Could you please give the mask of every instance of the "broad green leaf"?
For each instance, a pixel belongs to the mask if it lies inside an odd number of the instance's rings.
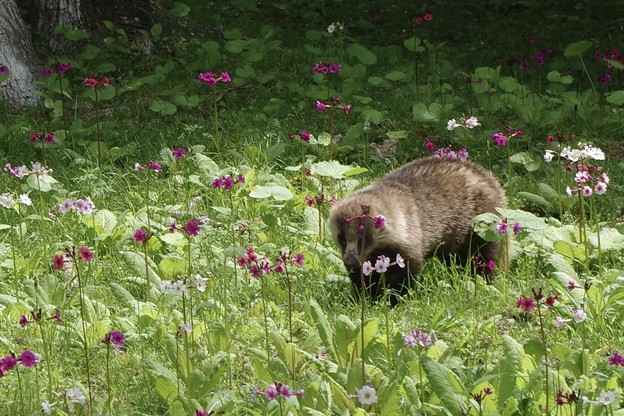
[[[349,361],[351,351],[350,350],[350,346],[353,336],[355,336],[358,327],[345,315],[339,315],[334,325],[335,329],[335,351],[337,355],[334,357],[339,365],[346,365]]]
[[[78,29],[70,29],[65,32],[65,36],[68,40],[73,41],[78,41],[80,40],[89,38],[89,35],[86,30]]]
[[[607,60],[608,63],[612,65],[612,67],[613,67],[617,69],[623,70],[624,68],[624,64],[618,61],[612,60]]]
[[[558,72],[560,71],[552,70],[554,71],[550,71],[547,75],[547,79],[552,82],[560,83],[565,85],[570,84],[573,82],[573,78],[571,75],[567,75],[563,76]]]
[[[406,76],[406,74],[404,72],[398,71],[395,70],[385,75],[385,78],[390,80],[393,81],[398,81],[405,80]]]
[[[371,65],[376,63],[377,59],[376,55],[368,49],[358,44],[352,44],[348,46],[346,51],[348,55],[358,58],[361,63],[365,65]]]
[[[380,111],[372,109],[367,109],[362,111],[362,115],[365,121],[369,121],[376,124],[380,124],[383,120],[384,119],[383,115]]]
[[[392,139],[403,139],[408,137],[408,135],[407,131],[403,130],[398,130],[400,131],[392,131],[386,132],[386,136]]]
[[[623,105],[624,103],[624,90],[619,90],[611,92],[606,98],[606,101],[612,104],[617,105]]]
[[[574,259],[578,260],[582,262],[586,260],[585,249],[581,245],[575,244],[570,243],[566,241],[556,241],[554,244],[555,251],[560,254],[570,259]]]
[[[96,71],[96,73],[100,74],[104,74],[112,72],[116,70],[117,68],[114,64],[110,63],[105,63],[97,66]]]
[[[412,108],[413,118],[417,121],[425,123],[432,122],[440,122],[442,114],[442,109],[440,105],[436,103],[431,103],[428,108],[424,103],[416,103]]]
[[[349,346],[351,357],[350,356],[351,361],[362,357],[362,350],[367,348],[371,342],[378,334],[379,321],[376,317],[366,322],[363,328],[360,327],[356,337],[352,341]],[[362,339],[362,333],[364,334],[364,338]],[[362,340],[365,344],[362,346]]]
[[[325,161],[319,162],[312,164],[310,169],[312,174],[324,177],[331,177],[336,179],[340,179],[344,177],[345,173],[353,169],[353,167],[348,165],[341,165],[338,161]]]
[[[514,154],[510,157],[510,161],[514,163],[522,164],[525,169],[529,172],[532,172],[540,168],[541,164],[542,164],[540,160],[535,159],[532,155],[527,152],[520,152]]]
[[[176,256],[167,256],[162,259],[159,264],[158,268],[161,275],[164,279],[177,280],[179,276],[183,276],[187,274],[188,268],[188,263],[184,258]]]
[[[93,216],[94,221],[95,219],[95,229],[97,234],[107,236],[112,234],[115,230],[117,223],[117,219],[114,213],[108,210],[97,210]],[[93,221],[89,218],[85,218],[84,223],[88,226],[92,226],[94,225]]]
[[[421,45],[421,41],[419,38],[413,37],[403,41],[403,45],[408,51],[413,52],[422,52],[426,49]]]
[[[514,396],[517,389],[517,379],[521,374],[521,362],[524,352],[522,345],[518,343],[515,339],[507,335],[503,335],[503,355],[500,361],[497,395],[498,408],[503,409],[507,401]]]
[[[170,10],[170,12],[173,16],[182,17],[187,15],[190,11],[190,7],[183,3],[176,2]]]
[[[158,237],[161,241],[169,245],[178,246],[186,245],[187,244],[187,240],[186,239],[182,233],[174,232],[175,233],[171,233],[159,234]]]
[[[272,197],[276,200],[280,201],[284,201],[292,199],[293,195],[291,191],[287,188],[283,186],[275,184],[270,184],[268,185],[255,185],[254,189],[249,193],[250,197],[258,199],[264,199]]]
[[[230,52],[233,53],[237,54],[241,53],[244,49],[248,47],[250,41],[241,39],[237,39],[235,40],[231,40],[226,42],[225,45],[225,49]]]
[[[141,254],[131,251],[122,251],[120,253],[126,262],[137,275],[145,276],[146,272],[146,268],[145,257]],[[148,257],[148,262],[147,273],[150,277],[150,281],[160,284],[160,277],[155,271],[156,266],[152,259]]]
[[[521,191],[516,193],[516,196],[525,200],[530,203],[534,204],[548,212],[553,208],[552,204],[547,200],[541,196],[528,192]]]
[[[153,25],[151,29],[151,34],[154,38],[158,38],[162,33],[162,25],[159,23],[157,23]]]
[[[42,192],[48,192],[53,189],[57,188],[56,184],[59,183],[52,176],[46,175],[42,175],[44,176],[32,174],[27,177],[26,183],[33,189],[38,190]]]
[[[569,57],[575,56],[581,54],[587,50],[592,46],[592,42],[587,40],[584,40],[570,44],[565,48],[564,52],[564,56]]]
[[[431,387],[434,392],[446,410],[453,415],[459,415],[466,414],[466,400],[467,394],[465,389],[461,384],[457,377],[452,371],[436,360],[427,356],[421,356],[422,367],[426,374]]]
[[[319,234],[319,210],[313,207],[307,207],[307,205],[304,209],[305,227],[303,231],[307,234],[311,235],[315,235]]]

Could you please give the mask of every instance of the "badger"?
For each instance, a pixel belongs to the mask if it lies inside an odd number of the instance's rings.
[[[474,163],[445,158],[430,157],[415,160],[391,172],[376,182],[337,201],[330,211],[328,226],[334,240],[341,249],[343,262],[355,287],[362,290],[360,274],[364,262],[369,261],[373,266],[382,255],[387,267],[383,283],[380,274],[374,271],[365,277],[366,294],[374,298],[381,296],[384,284],[391,294],[390,301],[394,306],[398,300],[397,295],[404,295],[412,278],[418,276],[426,259],[435,255],[446,261],[453,256],[457,262],[465,262],[477,256],[482,264],[497,260],[500,249],[498,242],[488,242],[473,233],[472,218],[479,214],[489,212],[497,214],[496,208],[504,208],[508,205],[505,193],[497,179],[486,169]],[[490,269],[483,267],[484,273],[489,280]]]

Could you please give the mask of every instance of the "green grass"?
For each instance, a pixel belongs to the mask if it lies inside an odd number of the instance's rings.
[[[440,1],[429,9],[415,10],[411,1],[383,7],[376,2],[297,4],[238,1],[220,5],[188,2],[192,13],[182,18],[169,17],[151,32],[152,54],[111,30],[88,38],[88,45],[45,60],[51,67],[67,59],[74,67],[64,75],[63,96],[55,76],[41,82],[47,106],[15,111],[0,102],[0,155],[13,167],[38,161],[53,169],[45,188],[41,178],[0,175],[1,193],[30,196],[32,206],[15,202],[0,210],[0,358],[30,350],[40,355],[36,367],[18,365],[1,376],[0,414],[39,414],[42,402],[53,404],[51,414],[192,415],[200,408],[229,414],[574,415],[622,414],[623,365],[610,365],[609,359],[623,353],[622,190],[622,70],[617,64],[609,69],[592,54],[621,48],[623,36],[616,16],[623,5],[579,4],[544,5],[529,1],[507,6],[484,1],[462,6]],[[523,230],[515,239],[513,264],[489,285],[462,266],[429,260],[410,294],[395,308],[367,300],[364,315],[325,224],[331,196],[341,197],[411,159],[426,156],[425,138],[439,148],[468,149],[471,160],[484,164],[500,178],[510,199],[509,224],[519,221]],[[587,142],[604,150],[607,160],[594,162],[612,178],[605,195],[582,199],[565,197],[565,186],[574,186],[573,175],[559,162],[543,163],[548,134],[562,139],[563,146]],[[239,260],[249,247],[272,264],[272,272],[256,279]],[[251,393],[277,382],[292,387],[291,398],[271,400]],[[90,197],[96,205],[93,213],[59,212],[59,203]],[[228,71],[234,81],[212,87],[196,81],[199,73]],[[499,149],[490,138],[507,124],[524,133]],[[352,107],[350,114],[316,111],[315,101],[330,102],[331,96]],[[432,345],[407,347],[403,339],[414,329],[433,336]],[[482,126],[447,131],[447,120],[476,115]],[[299,252],[306,256],[303,268],[286,261],[288,274],[274,271],[281,251],[290,259]],[[83,84],[84,77],[102,78],[108,74],[112,87],[98,89],[98,100]],[[312,75],[311,68],[318,60],[341,64],[340,74]],[[520,62],[551,47],[543,65],[520,70]],[[376,389],[377,402],[365,405],[356,397],[365,384]],[[245,176],[230,190],[213,188],[215,178]],[[28,142],[30,134],[55,132],[56,144]],[[538,307],[524,313],[515,302],[522,297],[537,298]],[[123,347],[101,342],[114,330],[126,335]],[[184,296],[161,286],[185,279]],[[497,237],[490,221],[476,226],[488,239]],[[133,241],[133,233],[140,228],[153,235],[144,244]],[[191,237],[180,228],[197,220],[202,231]],[[412,28],[412,18],[431,12],[435,19]],[[162,164],[162,172],[134,169],[151,161]],[[77,254],[80,247],[89,247],[95,258],[87,263]],[[327,25],[341,21],[345,31],[329,35]],[[52,268],[54,255],[65,256],[63,270]],[[186,156],[175,160],[170,150],[186,148]],[[312,133],[311,144],[299,140],[301,130]],[[575,323],[573,312],[585,311],[587,320]],[[66,394],[70,388],[79,388],[85,400]],[[607,72],[613,80],[603,87],[597,79]],[[323,193],[326,200],[319,206],[306,204]],[[196,274],[205,279],[205,291],[197,290]],[[571,392],[593,403],[569,400]],[[553,307],[544,305],[547,296],[557,296]],[[62,322],[52,320],[58,308]],[[168,11],[174,2],[160,2]]]

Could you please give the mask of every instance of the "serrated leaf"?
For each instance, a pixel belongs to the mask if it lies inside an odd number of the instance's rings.
[[[314,298],[310,298],[309,302],[310,308],[310,312],[315,323],[317,331],[325,349],[335,358],[337,357],[334,345],[333,333],[332,328],[323,310]]]
[[[465,407],[467,393],[454,373],[436,360],[427,356],[422,356],[421,361],[422,367],[426,374],[430,385],[432,389],[444,407],[450,414],[455,415],[465,414]]]
[[[503,335],[503,356],[500,362],[499,377],[498,382],[497,395],[498,409],[504,408],[505,404],[514,394],[517,389],[517,377],[521,375],[521,362],[524,352],[522,345],[508,335]]]
[[[375,54],[368,49],[358,44],[352,44],[348,46],[346,51],[348,55],[358,58],[361,63],[365,65],[371,65],[377,63],[377,58]]]
[[[564,52],[564,56],[569,57],[579,55],[586,51],[592,46],[592,42],[584,40],[570,44],[565,48]]]

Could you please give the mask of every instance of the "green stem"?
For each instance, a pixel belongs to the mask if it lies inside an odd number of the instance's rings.
[[[74,261],[79,290],[80,310],[82,324],[83,346],[85,357],[87,381],[87,387],[89,396],[88,415],[92,415],[93,411],[93,397],[91,383],[90,363],[87,336],[87,329],[85,317],[84,292],[80,271],[80,267],[78,263],[74,247],[72,257]]]
[[[43,327],[42,321],[38,321],[38,326],[40,330],[41,337],[44,350],[47,356],[47,360],[46,367],[48,379],[48,398],[52,397],[53,386],[52,385],[51,361],[52,357],[50,345],[47,341]]]

